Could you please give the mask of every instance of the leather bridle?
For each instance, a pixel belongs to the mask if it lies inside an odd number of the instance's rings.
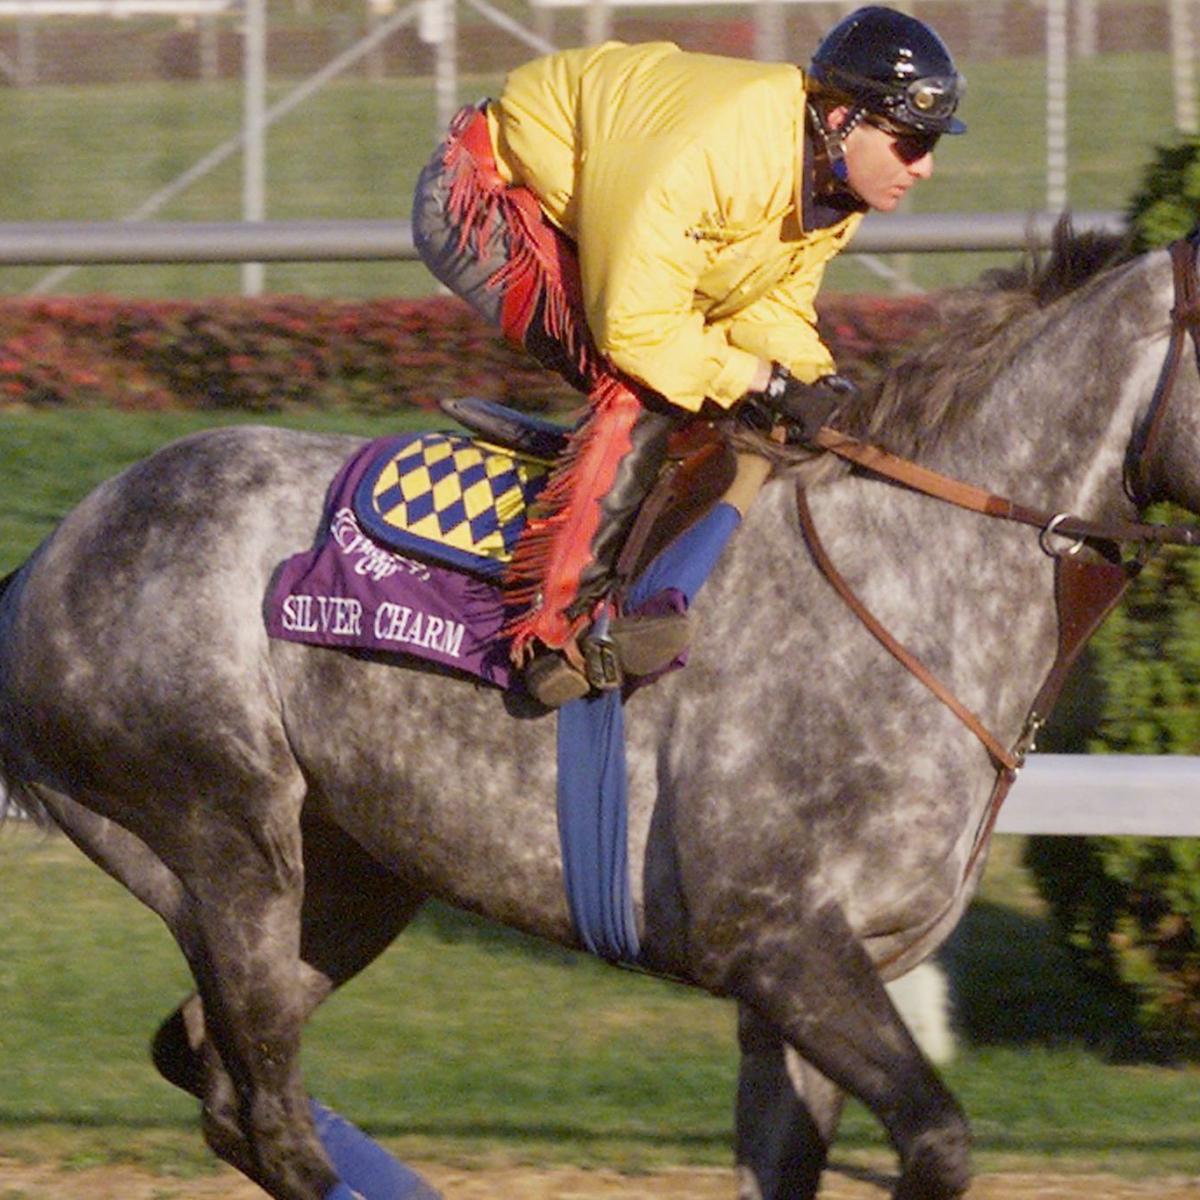
[[[999,809],[1056,701],[1071,665],[1142,566],[1147,547],[1168,544],[1200,547],[1200,526],[1128,521],[1095,522],[1063,512],[1054,513],[1026,506],[946,476],[827,427],[817,435],[817,444],[863,471],[979,514],[1038,527],[1040,547],[1054,558],[1059,639],[1055,660],[1027,715],[1020,736],[1008,747],[951,690],[873,616],[832,562],[819,537],[802,486],[795,491],[800,522],[809,549],[819,570],[873,636],[957,717],[980,740],[997,769],[996,782],[964,873],[969,876],[993,829]],[[1131,444],[1125,476],[1126,490],[1140,509],[1148,502],[1147,465],[1158,442],[1189,339],[1200,367],[1200,287],[1196,267],[1197,231],[1170,246],[1174,277],[1174,301],[1167,355],[1146,415]],[[1120,547],[1132,543],[1142,548],[1137,558],[1124,559]],[[1098,559],[1080,558],[1075,552],[1085,544],[1098,552]],[[1076,539],[1069,549],[1056,549],[1053,537]]]
[[[1131,443],[1125,482],[1127,493],[1140,510],[1152,499],[1145,478],[1145,469],[1159,438],[1166,410],[1176,382],[1189,335],[1195,353],[1200,359],[1200,285],[1197,278],[1196,256],[1200,233],[1199,228],[1187,237],[1178,240],[1170,246],[1174,284],[1174,303],[1171,314],[1172,326],[1168,349],[1147,416]]]

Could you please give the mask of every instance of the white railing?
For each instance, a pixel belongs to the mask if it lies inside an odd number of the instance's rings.
[[[213,16],[225,13],[241,0],[0,0],[0,18],[30,17],[42,18],[59,17],[99,17],[121,19],[145,15],[183,17]]]
[[[138,220],[113,222],[0,222],[0,265],[77,265],[86,263],[129,264],[207,262],[374,260],[416,259],[409,222],[378,220],[311,220],[244,222],[160,222]],[[1046,244],[1057,219],[1056,213],[972,213],[869,215],[845,253],[877,254],[884,253],[1017,250]],[[1073,214],[1076,230],[1121,232],[1125,218],[1117,211],[1098,211]]]
[[[1200,757],[1180,755],[1078,755],[1034,754],[1021,773],[1001,811],[996,832],[1084,836],[1107,835],[1200,837]]]
[[[1123,835],[1133,836],[1200,837],[1200,756],[1086,755],[1035,754],[1030,758],[1003,807],[996,828],[997,833],[1078,836]],[[4,812],[5,795],[0,787],[0,815]]]

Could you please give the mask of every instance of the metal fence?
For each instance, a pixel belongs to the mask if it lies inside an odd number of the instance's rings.
[[[534,53],[611,34],[627,41],[666,37],[689,49],[804,62],[824,29],[851,5],[833,0],[773,0],[680,6],[668,0],[408,0],[68,0],[0,0],[0,100],[0,141],[9,180],[0,197],[0,222],[175,222],[318,220],[384,221],[406,212],[418,146],[426,154],[452,107],[496,85],[503,73]],[[986,211],[967,236],[1005,250],[1024,240],[993,231],[1009,214],[1121,205],[1149,146],[1196,127],[1195,46],[1200,0],[920,0],[907,6],[943,32],[970,78],[967,107],[984,163],[949,166],[925,193],[938,208],[968,211],[958,192]],[[932,247],[916,223],[879,237],[864,229],[855,262],[879,253]],[[21,274],[4,291],[58,289],[75,249],[38,257],[62,271],[33,281]],[[287,250],[245,260],[243,290],[262,289],[261,262],[300,262]],[[346,230],[323,229],[315,254],[345,261],[344,250],[326,250],[325,234],[344,247]],[[130,289],[96,273],[72,288]],[[396,228],[386,235],[386,257],[405,257]],[[905,282],[875,265],[874,276]],[[1017,140],[994,146],[1005,129]],[[927,217],[923,195],[913,221]],[[299,290],[320,290],[306,275]],[[985,169],[987,186],[971,181]]]
[[[305,221],[248,222],[0,222],[0,265],[60,265],[94,263],[147,264],[155,263],[368,261],[416,259],[409,221]],[[1056,220],[1050,214],[977,213],[869,216],[846,251],[853,254],[1018,250],[1047,244]],[[1072,221],[1079,231],[1120,232],[1126,223],[1116,210],[1075,213]]]

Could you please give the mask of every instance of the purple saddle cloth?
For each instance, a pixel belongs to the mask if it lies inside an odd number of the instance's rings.
[[[477,575],[396,549],[368,533],[355,507],[355,497],[369,490],[362,487],[395,452],[397,439],[387,438],[368,443],[345,464],[328,489],[323,534],[316,547],[292,556],[279,567],[266,601],[267,630],[271,637],[313,645],[409,654],[451,668],[464,671],[503,688],[509,687],[511,675],[506,641],[499,636],[506,614],[497,585]]]
[[[465,522],[443,521],[459,540],[443,545],[420,534],[433,521],[425,508],[410,501],[406,504],[414,529],[397,530],[383,519],[389,490],[394,490],[394,464],[432,446],[427,458],[439,458],[449,437],[443,434],[412,434],[370,441],[349,459],[329,486],[321,535],[315,547],[288,558],[278,568],[265,605],[268,634],[275,638],[314,645],[410,655],[468,674],[506,690],[513,681],[507,638],[500,634],[508,618],[498,581],[500,569],[524,522],[524,503],[509,490],[491,486],[497,496],[506,496],[499,525],[489,517],[475,519],[477,537],[465,541]],[[657,613],[686,610],[739,520],[735,510],[722,503],[661,553],[637,579],[625,601],[627,612]],[[545,476],[534,469],[523,482],[525,501],[539,491]],[[434,471],[430,490],[443,485]]]

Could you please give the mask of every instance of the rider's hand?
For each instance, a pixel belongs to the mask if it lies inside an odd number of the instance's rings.
[[[813,444],[818,431],[843,404],[857,395],[858,388],[848,379],[836,374],[825,375],[812,383],[805,383],[795,378],[782,365],[774,364],[768,386],[761,392],[747,397],[737,413],[745,424],[760,430],[773,424],[782,424],[787,429],[788,441],[808,445]]]

